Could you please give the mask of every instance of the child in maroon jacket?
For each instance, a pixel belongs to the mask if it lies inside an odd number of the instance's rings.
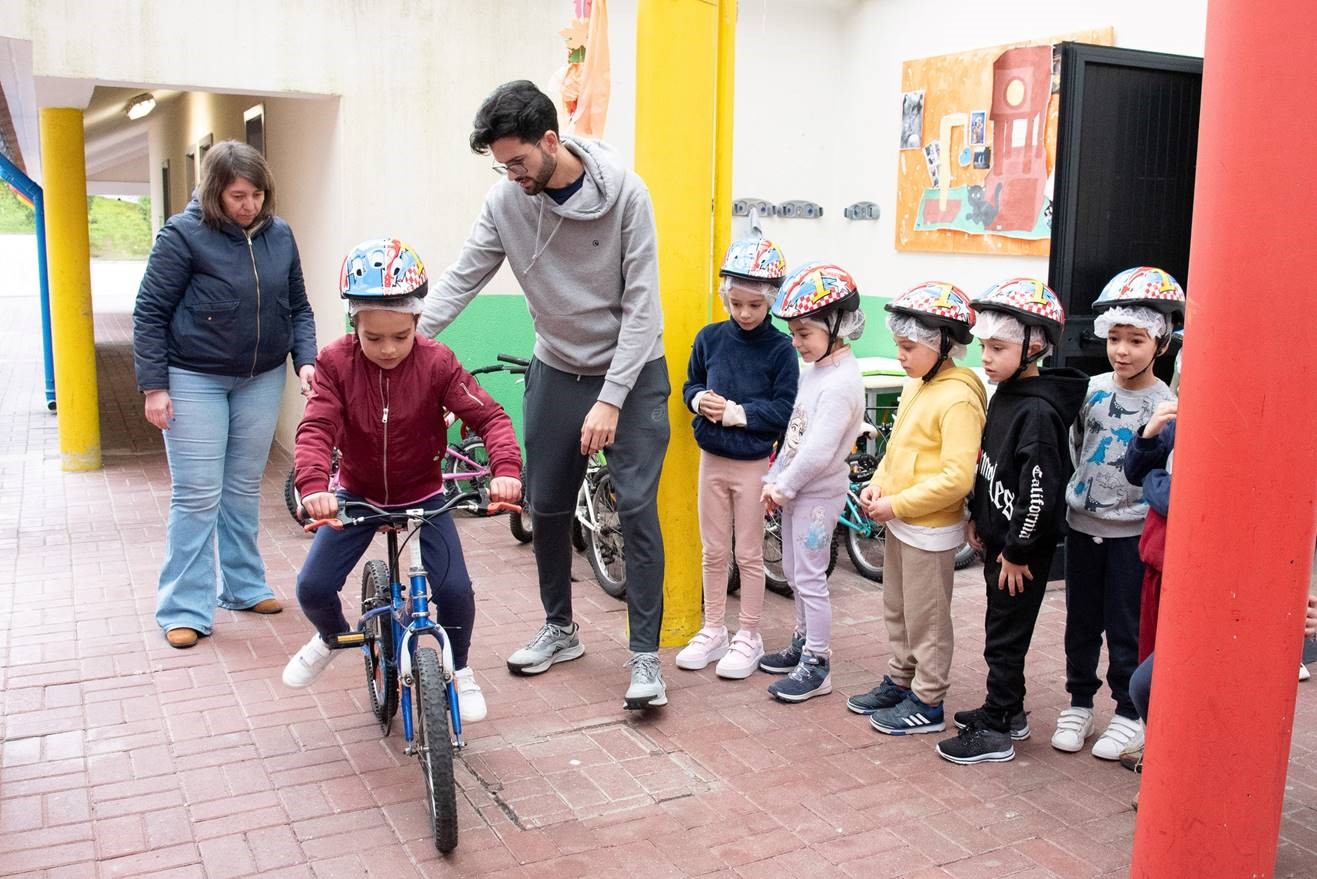
[[[341,501],[363,500],[391,511],[442,504],[443,482],[439,464],[447,444],[446,409],[483,437],[492,474],[489,492],[492,501],[514,503],[520,499],[520,452],[510,418],[461,365],[449,347],[416,335],[415,327],[427,286],[423,264],[412,250],[394,238],[365,241],[345,260],[339,291],[347,299],[355,332],[331,343],[317,356],[315,385],[296,435],[295,455],[296,481],[306,512],[317,519],[334,517]],[[297,601],[318,632],[287,664],[282,679],[290,687],[306,687],[323,671],[334,654],[324,639],[351,630],[338,597],[347,576],[370,545],[376,528],[365,525],[336,530],[319,528],[297,581]],[[484,699],[467,661],[475,613],[474,596],[455,527],[449,515],[430,519],[420,530],[422,561],[430,577],[431,596],[452,648],[462,721],[480,720],[487,714]],[[328,492],[332,449],[341,450],[339,495]]]

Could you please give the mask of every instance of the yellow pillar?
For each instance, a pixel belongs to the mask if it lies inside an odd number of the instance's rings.
[[[731,209],[732,203],[735,58],[735,37],[738,0],[718,0],[718,43],[717,60],[714,201],[712,289],[717,290],[719,264],[731,243]],[[713,295],[710,300],[713,320],[727,319],[728,315],[719,296]]]
[[[84,140],[82,110],[73,108],[44,108],[40,110],[40,133],[53,348],[60,447],[64,471],[87,471],[101,468],[98,395],[91,299]]]
[[[650,189],[658,232],[660,281],[664,321],[665,352],[673,392],[668,406],[672,437],[664,465],[658,499],[666,553],[665,610],[660,639],[661,646],[681,646],[698,630],[702,622],[701,551],[695,499],[698,474],[698,451],[688,426],[691,417],[679,394],[694,336],[709,318],[713,267],[716,98],[719,16],[718,0],[641,0],[637,17],[636,168]]]

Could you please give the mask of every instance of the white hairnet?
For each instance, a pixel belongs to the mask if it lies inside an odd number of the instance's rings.
[[[941,347],[942,332],[939,328],[928,326],[910,315],[893,313],[887,316],[887,326],[894,337],[908,339],[940,353]],[[966,356],[967,350],[965,345],[953,342],[948,355],[951,359],[960,359]]]
[[[1114,325],[1131,326],[1145,330],[1153,340],[1165,338],[1172,331],[1167,317],[1154,309],[1143,306],[1117,306],[1104,311],[1094,319],[1094,332],[1099,336],[1105,338]]]
[[[729,294],[733,288],[746,295],[763,295],[770,308],[778,295],[778,288],[771,283],[760,281],[755,281],[729,276],[722,276],[719,286],[719,294],[725,307],[730,311]]]
[[[975,325],[971,330],[972,335],[980,339],[992,339],[1019,344],[1023,344],[1025,325],[1020,320],[1003,312],[992,310],[978,311]]]
[[[349,316],[354,317],[362,311],[370,310],[388,311],[416,315],[421,315],[423,308],[423,301],[421,297],[414,296],[373,299],[352,298],[347,300]]]
[[[854,311],[843,312],[837,335],[840,339],[857,340],[863,335],[866,319],[862,309],[857,307]],[[830,331],[833,316],[830,312],[822,318],[811,316],[798,319],[803,322],[817,326],[826,331]]]

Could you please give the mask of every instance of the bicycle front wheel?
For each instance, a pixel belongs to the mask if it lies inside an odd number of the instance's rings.
[[[525,493],[527,482],[526,470],[523,468],[520,479],[523,487],[523,497],[521,503],[522,511],[512,511],[508,512],[509,528],[512,535],[520,543],[530,543],[533,539],[533,526],[531,518],[529,500]]]
[[[597,530],[583,529],[587,548],[587,556],[601,588],[612,597],[622,599],[626,593],[626,576],[624,548],[615,492],[612,488],[610,475],[605,471],[599,478],[590,495],[590,502]]]
[[[302,526],[312,520],[304,515],[299,515],[299,510],[301,503],[301,499],[295,483],[296,473],[295,469],[290,468],[284,484],[284,501],[289,514],[298,525]]]
[[[882,582],[885,559],[885,526],[867,519],[862,523],[869,529],[867,534],[862,530],[844,526],[846,533],[845,538],[847,552],[854,566],[861,575],[874,582]]]
[[[453,749],[448,722],[447,690],[436,650],[428,648],[417,649],[414,687],[415,725],[419,756],[427,790],[427,801],[436,847],[441,854],[452,851],[457,846],[458,832],[456,796],[453,766]]]

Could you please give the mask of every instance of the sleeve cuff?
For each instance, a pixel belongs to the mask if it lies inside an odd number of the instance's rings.
[[[722,419],[722,425],[726,427],[745,427],[747,423],[745,411],[741,405],[731,401],[727,401]]]
[[[620,410],[623,407],[630,390],[631,389],[610,380],[605,380],[604,385],[597,399],[601,402],[605,402],[614,406]]]

